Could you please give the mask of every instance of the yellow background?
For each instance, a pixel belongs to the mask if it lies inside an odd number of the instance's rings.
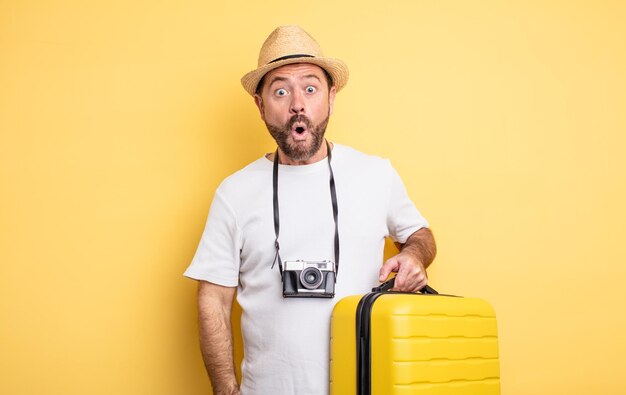
[[[618,1],[321,1],[300,3],[292,1],[235,2],[219,1],[33,1],[3,0],[0,9],[0,394],[207,394],[209,389],[197,345],[195,283],[181,277],[198,244],[214,189],[223,178],[274,147],[251,100],[239,84],[239,77],[255,67],[258,49],[269,32],[278,24],[299,23],[315,36],[327,54],[344,59],[352,72],[347,88],[338,95],[328,134],[331,140],[392,159],[416,204],[431,222],[440,250],[430,274],[432,285],[440,291],[489,299],[498,314],[503,394],[625,394],[626,272],[626,173],[626,3]]]

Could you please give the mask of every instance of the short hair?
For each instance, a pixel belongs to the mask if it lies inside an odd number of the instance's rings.
[[[265,74],[260,80],[256,88],[255,93],[255,94],[260,95],[261,95],[264,86],[265,80],[265,76],[268,74]],[[325,69],[320,67],[323,71],[328,85],[329,90],[333,85],[333,81],[331,76]]]

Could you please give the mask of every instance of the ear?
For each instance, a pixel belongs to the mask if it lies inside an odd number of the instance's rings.
[[[264,118],[264,109],[263,100],[261,96],[257,94],[255,94],[254,97],[255,104],[259,110],[262,120],[266,120]]]
[[[332,115],[333,111],[335,95],[336,95],[336,87],[334,86],[332,86],[329,91],[329,95],[328,99],[329,103],[329,115]]]

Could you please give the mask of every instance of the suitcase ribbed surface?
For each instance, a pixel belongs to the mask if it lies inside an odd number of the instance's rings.
[[[371,347],[371,395],[494,395],[500,393],[497,332],[495,313],[488,303],[480,299],[427,295],[384,293],[374,301],[371,312],[371,329],[369,343]],[[331,332],[331,395],[352,395],[357,393],[356,310],[362,296],[350,296],[338,302],[333,312]]]
[[[371,323],[371,346],[372,394],[432,395],[481,394],[499,394],[499,368],[496,317],[493,309],[485,302],[479,299],[399,294],[384,294],[373,303]]]

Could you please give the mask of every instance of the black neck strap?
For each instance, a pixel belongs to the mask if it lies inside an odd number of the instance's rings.
[[[275,235],[276,235],[275,244],[276,253],[272,267],[278,262],[282,280],[283,269],[282,262],[279,252],[280,248],[279,241],[279,233],[280,229],[279,216],[278,193],[278,175],[279,153],[277,148],[275,153],[273,167],[273,211]],[[330,145],[326,140],[327,150],[327,155],[329,171],[329,182],[335,228],[334,248],[335,256],[335,270],[336,272],[335,279],[336,281],[338,271],[340,250],[339,249],[338,216],[338,208],[334,178],[331,163],[332,155]]]

